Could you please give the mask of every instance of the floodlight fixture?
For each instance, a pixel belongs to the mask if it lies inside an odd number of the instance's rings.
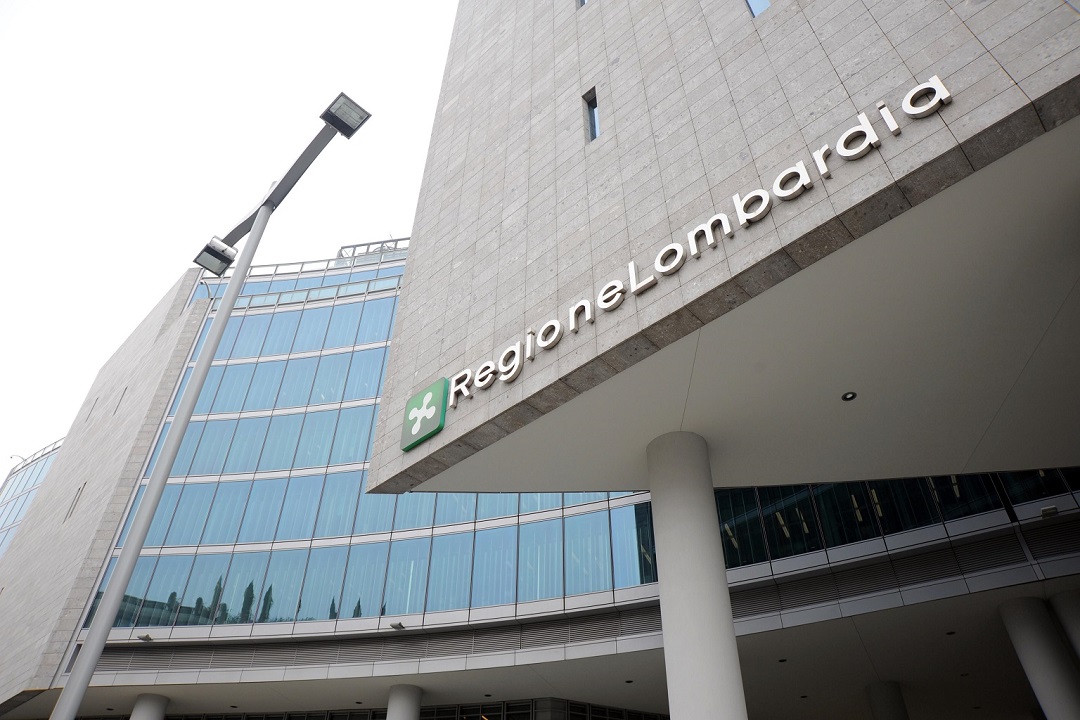
[[[208,271],[220,277],[231,265],[237,255],[237,249],[228,245],[219,238],[215,236],[199,253],[193,261]]]
[[[342,92],[321,115],[321,119],[348,139],[372,116],[358,104]]]

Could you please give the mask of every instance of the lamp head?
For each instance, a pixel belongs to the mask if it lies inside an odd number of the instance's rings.
[[[342,92],[321,115],[321,119],[348,139],[370,118],[370,114]]]
[[[195,258],[194,262],[208,271],[218,276],[222,276],[236,258],[237,252],[236,248],[228,245],[215,236]]]

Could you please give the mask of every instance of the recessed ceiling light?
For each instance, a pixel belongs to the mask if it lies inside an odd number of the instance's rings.
[[[628,684],[633,684],[634,681],[632,680],[625,680],[625,683]]]
[[[951,630],[944,633],[948,636],[952,636],[956,634],[956,631],[951,631]]]
[[[232,709],[236,709],[239,707],[236,705],[230,705],[229,707]]]
[[[114,708],[110,707],[107,707],[106,710],[107,711],[111,712],[114,711]]]
[[[844,393],[841,397],[842,401],[848,402],[853,400],[857,397],[857,393],[849,391]]]
[[[802,695],[801,694],[800,699],[807,699],[808,697],[808,695]]]
[[[785,663],[787,662],[787,658],[781,658],[777,661],[780,663]]]
[[[484,697],[489,698],[493,696],[490,694],[485,694]]]
[[[360,705],[364,704],[363,703],[362,701],[355,701],[355,704]]]

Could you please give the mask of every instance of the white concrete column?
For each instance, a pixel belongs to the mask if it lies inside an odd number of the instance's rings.
[[[387,714],[387,720],[418,720],[420,715],[422,690],[419,686],[401,684],[390,687]]]
[[[153,694],[141,694],[137,696],[132,712],[131,711],[130,720],[164,720],[165,716],[166,708],[169,702],[169,698],[159,695]]]
[[[869,683],[865,688],[874,720],[910,720],[900,685],[895,682],[882,682]]]
[[[1050,604],[1070,643],[1075,654],[1080,658],[1080,589],[1057,594],[1050,599]]]
[[[1005,601],[999,609],[1014,648],[1043,712],[1048,720],[1075,720],[1080,717],[1080,677],[1073,660],[1072,655],[1045,602],[1039,598],[1025,597]]]
[[[674,720],[748,720],[720,533],[706,440],[691,432],[673,432],[654,439],[647,447],[647,460],[658,561],[660,600],[670,717]]]

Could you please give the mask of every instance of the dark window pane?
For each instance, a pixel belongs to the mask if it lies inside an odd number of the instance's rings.
[[[834,547],[846,544],[880,537],[880,532],[875,523],[868,491],[863,483],[851,482],[814,485],[813,490],[827,547]]]
[[[296,359],[288,361],[276,403],[276,407],[282,408],[303,406],[307,405],[319,358],[315,357]]]
[[[112,627],[132,627],[139,610],[156,563],[157,557],[153,556],[140,556],[137,561]]]
[[[338,409],[320,412],[308,413],[304,416],[303,426],[292,467],[297,468],[318,467],[327,465],[335,429],[338,419]]]
[[[468,608],[471,576],[473,533],[467,532],[436,536],[432,539],[431,554],[431,564],[428,584],[427,611],[433,612]]]
[[[209,515],[201,542],[203,544],[231,544],[235,542],[252,485],[251,481],[219,483]]]
[[[221,596],[230,558],[229,554],[197,555],[175,621],[176,626],[197,625],[205,625],[211,622],[213,610]]]
[[[261,593],[263,580],[269,556],[268,552],[233,554],[223,593],[214,614],[214,623],[219,624],[246,624],[254,621],[257,600]]]
[[[425,595],[430,538],[415,538],[392,542],[387,569],[383,606],[385,615],[394,615],[418,613],[423,612]]]
[[[308,404],[314,405],[339,402],[342,400],[351,357],[350,353],[341,353],[333,355],[325,355],[320,358],[310,398]]]
[[[303,311],[302,315],[293,345],[292,352],[296,353],[321,349],[325,336],[332,309],[330,306],[315,308],[308,308]]]
[[[336,305],[333,310],[326,337],[323,347],[328,348],[346,347],[354,345],[358,327],[364,303],[354,302],[352,303]]]
[[[144,601],[135,624],[139,626],[171,626],[179,604],[179,599],[186,583],[194,559],[193,555],[171,556],[161,556],[157,564]]]
[[[754,488],[734,488],[715,491],[715,497],[721,530],[726,567],[733,568],[768,561],[757,500]]]
[[[238,538],[239,543],[254,542],[267,542],[273,540],[280,513],[287,482],[285,478],[254,481]]]
[[[229,453],[223,468],[224,473],[255,472],[270,422],[270,417],[259,417],[257,418],[244,418],[238,421]]]
[[[471,607],[479,607],[515,603],[515,597],[517,550],[517,526],[504,527],[477,531],[475,535],[475,554],[474,558]]]
[[[770,554],[775,559],[823,549],[823,543],[818,530],[810,500],[810,491],[807,485],[758,488]]]
[[[277,541],[311,538],[323,485],[323,475],[290,477],[280,520],[275,537]]]
[[[286,365],[286,361],[280,360],[279,361],[263,362],[257,363],[247,396],[244,402],[243,410],[248,411],[273,409],[282,380]]]
[[[297,619],[301,621],[337,619],[340,613],[340,598],[348,551],[348,546],[315,548],[311,550]]]
[[[607,510],[571,516],[564,518],[565,548],[564,566],[565,570],[566,595],[575,595],[603,591],[612,589],[612,579],[610,533]]]
[[[946,521],[999,509],[1002,505],[989,475],[983,474],[940,476],[931,478],[935,497]]]
[[[397,300],[396,296],[365,302],[364,308],[356,342],[357,345],[388,341],[390,328]]]
[[[190,467],[188,475],[216,475],[221,474],[237,422],[236,420],[217,420],[206,422],[197,451]]]
[[[1059,470],[1071,490],[1075,492],[1080,492],[1080,467],[1071,467],[1069,468],[1063,468]]]
[[[546,521],[522,524],[519,528],[518,597],[518,603],[558,597],[563,595],[562,548],[562,520],[558,518]]]
[[[355,545],[350,547],[343,594],[341,613],[343,617],[376,617],[383,614],[381,600],[385,576],[389,543],[381,542]]]
[[[657,574],[655,562],[655,546],[650,503],[642,503],[635,505],[612,509],[610,514],[611,523],[614,587],[623,588],[657,582]]]
[[[868,483],[875,512],[885,534],[890,534],[935,524],[941,522],[927,477],[878,481]]]
[[[293,414],[272,417],[264,446],[258,465],[258,471],[284,470],[291,468],[304,416],[303,414]]]
[[[475,493],[438,493],[435,516],[435,525],[445,525],[471,521],[475,520],[476,498]]]
[[[296,616],[308,553],[307,548],[301,549],[284,550],[272,552],[257,611],[256,622],[262,623],[271,622],[293,622]]]
[[[1004,472],[998,473],[1007,494],[1012,504],[1018,504],[1040,500],[1058,495],[1067,493],[1068,490],[1060,474],[1055,470],[1033,470],[1021,472]]]
[[[245,364],[231,365],[226,367],[220,383],[219,389],[211,410],[212,413],[238,412],[243,409],[244,401],[256,366],[253,362]]]
[[[230,356],[234,358],[247,358],[259,356],[272,318],[272,314],[245,315]]]
[[[436,497],[435,493],[407,493],[399,495],[394,522],[394,530],[405,530],[431,526]]]
[[[165,486],[143,545],[150,547],[163,546],[165,537],[172,520],[175,508],[183,486],[178,484],[170,484]]]
[[[168,533],[165,544],[170,546],[183,545],[195,545],[199,543],[214,495],[217,483],[192,483],[184,486],[183,490],[177,505],[173,521]]]
[[[484,493],[477,496],[477,519],[481,520],[499,517],[507,517],[517,514],[518,502],[518,495],[514,493]]]
[[[325,485],[315,528],[314,538],[346,536],[352,534],[354,520],[359,492],[362,481],[362,473],[358,471],[330,474],[326,476]]]
[[[299,322],[301,313],[297,311],[279,312],[273,315],[261,353],[262,356],[268,356],[288,354],[292,346]]]
[[[344,393],[344,400],[351,400],[373,398],[377,396],[379,392],[381,377],[383,371],[386,352],[386,348],[373,348],[352,353],[352,360]]]
[[[369,454],[371,440],[371,430],[374,411],[374,406],[364,406],[342,409],[341,411],[330,459],[330,464],[341,464],[366,461]]]

